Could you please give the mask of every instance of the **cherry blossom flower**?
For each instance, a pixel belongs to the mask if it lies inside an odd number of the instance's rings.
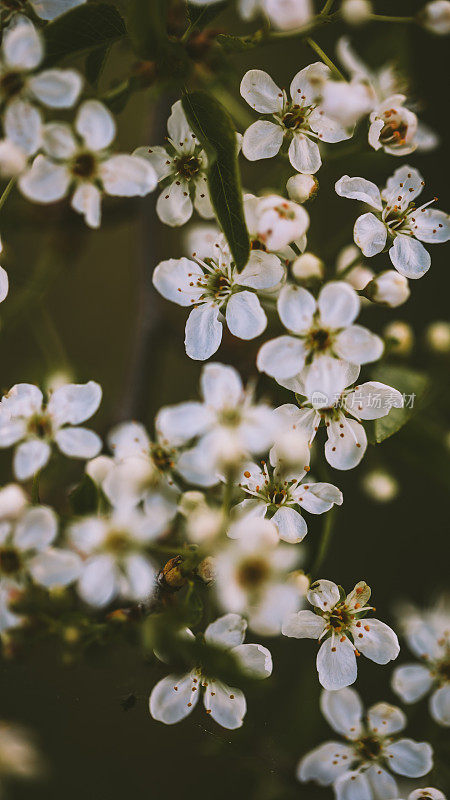
[[[445,796],[440,790],[430,787],[422,788],[415,790],[408,795],[408,800],[446,800]]]
[[[321,514],[330,510],[334,504],[341,505],[343,501],[342,493],[333,484],[302,480],[309,469],[309,465],[293,479],[288,473],[286,478],[283,464],[274,455],[274,447],[271,452],[271,467],[264,461],[261,467],[254,463],[246,464],[239,485],[251,499],[246,499],[236,506],[234,510],[246,516],[267,517],[276,526],[280,539],[286,542],[295,543],[302,541],[307,533],[307,524],[298,507],[314,514]],[[227,535],[233,536],[233,527]]]
[[[365,617],[365,613],[374,609],[367,605],[371,594],[371,588],[362,580],[346,597],[333,581],[321,579],[312,584],[306,596],[315,611],[302,610],[290,615],[285,619],[282,629],[283,634],[288,637],[317,639],[321,644],[317,657],[317,667],[320,683],[326,689],[334,691],[350,685],[357,680],[357,663],[356,656],[362,654],[378,664],[386,664],[397,657],[400,650],[397,637],[393,630],[378,619]]]
[[[321,696],[320,704],[323,715],[334,731],[344,737],[344,742],[336,741],[325,742],[302,758],[297,769],[297,778],[303,782],[312,780],[322,786],[332,786],[337,800],[378,800],[398,797],[397,783],[393,774],[414,778],[427,774],[433,767],[433,750],[427,742],[417,742],[408,738],[399,738],[398,734],[405,728],[407,721],[402,709],[381,701],[370,707],[365,714],[359,694],[351,688],[343,688],[337,691],[324,691]]]
[[[172,106],[172,111],[167,124],[168,134],[166,146],[138,147],[134,154],[147,160],[155,171],[162,190],[157,202],[156,211],[162,222],[171,226],[181,226],[189,220],[195,207],[201,217],[212,218],[214,214],[210,198],[206,174],[208,164],[206,154],[189,126],[180,100]]]
[[[378,213],[369,212],[362,215],[357,219],[354,228],[354,240],[365,256],[373,256],[383,251],[388,244],[390,258],[395,268],[404,276],[411,279],[419,278],[427,272],[431,264],[431,257],[421,242],[433,244],[448,241],[450,234],[450,218],[444,212],[427,208],[433,200],[419,207],[415,206],[414,200],[421,192],[425,184],[419,171],[406,165],[396,170],[388,180],[385,188],[381,193],[375,184],[363,178],[344,176],[338,180],[335,187],[338,195],[363,202],[375,209]]]
[[[327,142],[338,142],[352,137],[347,130],[325,115],[317,101],[318,89],[325,77],[331,76],[330,70],[322,62],[316,62],[297,73],[290,86],[291,101],[289,101],[285,91],[280,89],[266,72],[259,70],[250,70],[244,76],[241,83],[241,95],[251,107],[261,114],[270,115],[273,121],[268,119],[255,122],[245,132],[242,144],[243,153],[250,161],[276,156],[285,140],[290,141],[288,154],[291,165],[300,173],[315,174],[322,164],[318,145],[315,140]]]
[[[155,719],[166,724],[175,724],[189,715],[195,707],[202,693],[205,711],[222,727],[233,730],[242,726],[247,709],[245,697],[242,691],[206,674],[203,668],[199,666],[184,675],[170,675],[157,682],[150,695],[149,705],[151,716]],[[206,627],[204,637],[206,644],[229,652],[235,659],[244,674],[252,678],[263,679],[269,677],[272,671],[272,658],[269,650],[262,645],[243,643],[247,626],[246,620],[233,612],[218,618]],[[187,635],[193,638],[192,631],[186,630]]]
[[[75,121],[75,130],[65,123],[56,122],[45,125],[42,132],[42,147],[45,153],[37,155],[30,168],[21,175],[18,182],[19,187],[24,196],[35,202],[46,204],[60,200],[72,191],[71,207],[83,216],[87,225],[92,228],[99,228],[101,219],[101,193],[120,197],[143,196],[154,190],[157,184],[156,172],[146,159],[126,154],[111,154],[108,149],[115,137],[116,127],[114,118],[106,107],[97,100],[88,100],[80,105]]]
[[[306,232],[309,226],[309,213],[297,203],[274,194],[257,197],[247,193],[244,197],[244,205],[245,219],[251,242],[251,248],[275,253],[292,261],[296,254],[288,245],[294,241],[299,250],[303,251],[306,246]]]
[[[351,469],[360,463],[367,447],[367,435],[359,420],[375,420],[387,415],[392,407],[403,407],[403,397],[397,390],[378,381],[371,381],[355,386],[351,386],[357,379],[359,372],[359,366],[325,355],[317,358],[295,378],[277,381],[287,388],[306,398],[299,408],[292,404],[285,404],[277,409],[280,419],[295,430],[304,432],[309,442],[313,441],[321,422],[324,422],[327,434],[327,440],[325,444],[325,457],[333,468],[344,470]]]
[[[37,71],[44,56],[43,42],[40,34],[30,21],[25,17],[17,15],[4,33],[0,54],[0,107],[3,113],[3,124],[6,140],[27,156],[33,155],[41,145],[42,135],[42,117],[38,107],[39,103],[50,108],[71,108],[76,102],[82,89],[82,78],[77,71],[70,69],[48,69]]]
[[[14,456],[13,467],[16,478],[22,481],[29,479],[46,465],[51,455],[51,446],[53,441],[62,453],[70,457],[86,459],[94,457],[102,447],[100,438],[93,432],[78,425],[93,415],[99,407],[102,395],[101,388],[97,383],[91,381],[85,384],[67,384],[54,391],[46,403],[40,388],[28,383],[16,384],[2,399],[0,405],[0,447],[5,448],[17,444]]]
[[[277,285],[284,275],[283,265],[276,255],[259,250],[252,250],[247,264],[241,272],[236,269],[226,240],[221,234],[215,243],[214,258],[192,260],[185,258],[162,261],[153,272],[153,284],[165,298],[182,306],[194,306],[187,320],[185,331],[186,354],[194,360],[205,360],[215,353],[220,345],[222,337],[222,323],[219,317],[223,314],[229,331],[238,338],[249,340],[259,336],[266,327],[267,318],[258,298],[258,292],[269,289]]]
[[[404,624],[407,643],[412,653],[420,659],[420,663],[409,663],[396,668],[393,674],[392,688],[406,704],[416,702],[431,692],[429,703],[430,714],[437,723],[444,726],[450,726],[450,611],[447,604],[424,613],[408,615]]]
[[[279,536],[275,524],[269,520],[256,517],[244,517],[241,521],[232,524],[232,534],[235,538],[215,555],[215,589],[218,602],[223,609],[245,615],[248,619],[250,627],[256,632],[264,636],[279,635],[283,622],[288,615],[298,610],[302,606],[303,599],[295,580],[295,573],[289,576],[290,572],[298,566],[300,555],[298,548],[279,543]]]
[[[331,354],[355,364],[362,364],[377,360],[382,354],[384,345],[380,338],[362,326],[353,324],[360,310],[360,301],[356,292],[348,283],[340,281],[331,281],[323,286],[316,301],[312,294],[304,288],[290,284],[283,287],[278,297],[277,306],[279,317],[290,334],[281,336],[264,343],[259,350],[257,358],[257,368],[280,380],[291,378],[300,372],[308,361],[324,354]]]
[[[273,443],[277,427],[272,408],[264,402],[255,402],[251,388],[245,390],[238,372],[232,367],[217,363],[208,363],[202,370],[200,383],[203,402],[191,401],[161,408],[158,415],[158,427],[162,441],[166,439],[176,446],[189,445],[179,456],[177,462],[177,471],[187,482],[203,486],[212,486],[219,482],[222,473],[236,469],[252,455],[258,455],[268,450]]]

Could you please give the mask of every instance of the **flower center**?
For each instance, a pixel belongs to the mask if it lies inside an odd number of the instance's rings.
[[[20,93],[24,86],[24,80],[23,75],[19,72],[15,72],[11,71],[4,74],[0,79],[0,87],[2,94],[8,98],[10,98]]]
[[[267,252],[267,248],[266,246],[261,240],[257,239],[253,239],[251,242],[251,249],[254,250],[261,250]]]
[[[373,760],[378,758],[381,754],[382,749],[380,741],[374,736],[370,736],[362,739],[358,742],[357,747],[360,756],[365,760]]]
[[[49,416],[42,414],[36,414],[29,419],[28,424],[28,433],[39,438],[47,438],[52,436],[52,422]]]
[[[177,171],[183,178],[190,179],[196,175],[200,170],[201,166],[201,162],[198,158],[194,156],[183,156],[176,160],[176,167]]]
[[[384,144],[389,144],[400,145],[404,144],[406,138],[407,128],[406,124],[402,122],[396,124],[392,122],[385,125],[381,131],[380,136],[380,141]]]
[[[218,416],[220,424],[230,427],[237,427],[241,423],[242,419],[240,411],[238,408],[229,407],[222,409]]]
[[[265,581],[269,573],[268,564],[261,558],[253,557],[242,561],[238,567],[237,576],[237,581],[240,586],[247,590],[254,590],[259,588]]]
[[[173,451],[167,450],[160,446],[158,445],[151,448],[151,455],[153,462],[159,471],[164,472],[168,471],[172,469],[174,465],[173,456]]]
[[[126,531],[116,530],[112,530],[108,535],[105,542],[105,549],[116,555],[121,555],[127,552],[130,547],[130,539],[128,534]]]
[[[5,575],[12,575],[18,572],[21,566],[21,559],[19,553],[11,547],[0,548],[0,572]]]
[[[309,347],[313,350],[319,352],[326,350],[330,347],[331,343],[331,338],[328,330],[320,328],[310,331],[308,339],[309,339]]]
[[[71,169],[73,175],[78,178],[91,179],[95,177],[97,166],[97,162],[95,156],[89,152],[79,152],[74,158],[72,162]]]
[[[292,129],[298,129],[304,126],[310,114],[310,109],[307,107],[298,107],[294,106],[282,117],[282,122],[285,128]]]

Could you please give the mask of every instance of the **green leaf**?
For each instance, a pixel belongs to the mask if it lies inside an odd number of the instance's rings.
[[[78,485],[69,493],[69,500],[73,513],[79,516],[87,514],[96,513],[98,507],[99,495],[98,488],[90,476],[86,474]]]
[[[217,34],[216,40],[227,53],[239,53],[251,49],[255,46],[253,41],[249,38],[236,36],[229,34]]]
[[[67,56],[88,52],[101,46],[108,46],[124,37],[127,33],[124,21],[118,10],[113,6],[106,3],[78,6],[46,25],[43,31],[46,55],[45,60],[45,66],[55,63]]]
[[[199,29],[203,29],[221,13],[228,6],[228,0],[222,0],[222,2],[217,2],[213,4],[206,6],[193,5],[192,3],[188,3],[187,9],[191,27]]]
[[[379,365],[371,378],[389,385],[401,392],[406,398],[404,408],[392,408],[386,416],[374,421],[368,432],[369,443],[375,444],[380,443],[399,431],[411,418],[423,404],[429,387],[429,381],[426,375],[406,367],[385,364]]]
[[[157,60],[170,44],[167,30],[167,7],[166,0],[128,0],[127,28],[136,53],[143,59],[152,60]]]
[[[241,184],[238,163],[238,148],[235,129],[231,118],[227,111],[216,99],[204,92],[199,91],[184,95],[182,102],[189,123],[208,155],[208,183],[211,199],[217,218],[226,237],[237,269],[242,270],[248,260],[250,249],[249,235],[245,224]]]
[[[112,45],[108,44],[97,48],[87,55],[85,66],[85,74],[87,79],[92,86],[96,88],[100,79],[110,52],[111,46]]]

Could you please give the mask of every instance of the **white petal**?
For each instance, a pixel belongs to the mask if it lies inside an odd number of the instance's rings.
[[[273,25],[282,30],[290,30],[302,27],[308,23],[313,14],[311,0],[281,0],[265,0],[264,9]]]
[[[340,414],[338,422],[331,422],[327,430],[328,438],[325,447],[325,453],[328,463],[336,469],[345,470],[352,469],[359,464],[363,457],[367,446],[367,437],[364,429],[362,425],[354,420],[349,419]]]
[[[286,328],[295,333],[301,333],[306,331],[312,326],[313,316],[316,310],[316,301],[310,292],[303,288],[293,285],[286,285],[281,291],[277,303],[277,307],[280,318]]]
[[[189,220],[192,214],[193,208],[192,202],[188,190],[188,184],[184,181],[175,181],[163,189],[157,200],[156,209],[158,216],[163,223],[173,227],[182,225]]]
[[[413,778],[421,777],[427,774],[431,769],[433,765],[433,752],[431,746],[427,743],[421,743],[405,738],[388,745],[385,749],[390,769],[401,775]]]
[[[77,188],[72,196],[71,203],[72,208],[83,216],[86,224],[93,229],[99,229],[101,221],[101,193],[97,187],[90,183],[81,183]]]
[[[252,161],[274,157],[280,151],[284,136],[283,129],[278,125],[266,120],[259,120],[248,127],[244,134],[242,144],[242,152],[247,159]]]
[[[378,336],[367,329],[359,325],[351,325],[340,333],[337,337],[334,344],[334,350],[339,357],[352,363],[359,364],[369,363],[378,360],[382,355],[384,348],[383,340]]]
[[[47,20],[51,20],[71,9],[84,3],[87,0],[31,0],[31,4],[36,14],[43,19]]]
[[[57,519],[55,514],[50,508],[42,506],[37,506],[31,508],[25,512],[17,524],[14,535],[14,542],[17,547],[23,551],[31,549],[35,549],[39,550],[48,546],[54,539],[57,533]]]
[[[54,108],[69,108],[73,106],[79,97],[82,87],[82,78],[80,74],[74,70],[68,69],[50,69],[41,72],[30,78],[28,85],[31,91],[40,102],[49,107]]]
[[[418,789],[414,791],[408,796],[408,800],[446,800],[445,795],[439,790],[429,787],[421,789]]]
[[[379,766],[374,764],[365,773],[373,792],[374,798],[394,798],[398,793],[397,784],[394,778],[384,769]]]
[[[143,146],[136,148],[132,155],[147,159],[154,169],[159,181],[176,171],[176,168],[172,159],[165,148],[160,146]]]
[[[398,234],[395,239],[393,245],[389,251],[390,259],[394,266],[401,274],[410,279],[416,279],[421,277],[427,272],[431,265],[431,256],[422,244],[417,240],[409,236],[402,234]]]
[[[286,542],[293,543],[297,543],[303,540],[307,533],[307,525],[303,517],[294,509],[286,506],[279,508],[271,519],[271,522],[276,525],[280,539]]]
[[[219,308],[212,304],[204,304],[193,309],[190,314],[186,323],[185,330],[185,346],[187,355],[194,360],[206,360],[217,351],[220,345],[222,337],[222,324],[218,319]]]
[[[317,668],[321,685],[328,690],[335,691],[353,684],[356,680],[357,676],[357,666],[354,648],[346,636],[342,643],[338,635],[327,639],[321,646],[317,655]]]
[[[349,771],[338,777],[334,784],[336,800],[373,800],[372,792],[369,783],[365,774],[357,771]]]
[[[150,448],[150,441],[147,432],[142,424],[135,422],[124,422],[115,427],[108,435],[108,444],[115,457],[119,459],[137,455],[148,455]]]
[[[360,216],[356,221],[354,227],[354,242],[358,245],[365,256],[370,257],[380,253],[386,245],[387,235],[387,231],[384,223],[370,212]]]
[[[324,286],[320,292],[317,303],[320,314],[321,323],[326,327],[334,329],[344,328],[350,325],[354,320],[358,314],[360,309],[360,301],[357,293],[348,283],[341,281],[331,281]]]
[[[339,179],[335,185],[335,190],[339,196],[351,199],[355,199],[365,203],[380,211],[382,210],[382,204],[380,192],[377,186],[372,182],[360,177],[350,177],[345,175]]]
[[[2,399],[0,409],[5,408],[11,416],[28,417],[42,410],[43,396],[41,391],[36,385],[25,383],[20,383],[13,386],[10,390]]]
[[[99,607],[107,605],[114,597],[118,591],[118,587],[115,564],[113,558],[109,555],[94,555],[84,563],[83,570],[78,583],[78,592],[82,600],[94,606]]]
[[[380,702],[369,708],[367,715],[369,725],[372,732],[382,736],[397,733],[405,728],[407,723],[407,718],[401,709],[388,703]]]
[[[403,397],[396,389],[376,381],[371,381],[360,385],[347,395],[345,399],[345,405],[347,410],[355,417],[366,420],[371,420],[380,418],[387,415],[392,407],[399,408],[403,408]]]
[[[311,139],[300,132],[295,132],[288,152],[290,164],[299,172],[305,174],[313,174],[318,171],[322,162],[318,145]]]
[[[343,501],[343,496],[339,489],[333,485],[328,483],[315,483],[309,484],[300,484],[295,494],[296,500],[302,507],[310,513],[321,514],[330,510],[334,504],[341,505]]]
[[[48,406],[48,410],[52,417],[58,425],[67,424],[76,425],[87,420],[98,410],[102,397],[102,393],[101,386],[92,380],[84,384],[66,384],[57,389],[52,394]]]
[[[43,155],[38,155],[35,159],[30,169],[21,175],[18,182],[19,187],[23,195],[34,202],[46,203],[50,203],[63,198],[67,193],[71,180],[70,175],[66,167],[55,163]]]
[[[245,697],[242,692],[238,689],[233,688],[217,680],[210,679],[205,690],[203,701],[205,708],[211,715],[214,720],[224,728],[233,730],[242,726],[244,717],[246,713],[246,702]]]
[[[311,114],[308,121],[311,130],[318,134],[319,140],[330,143],[340,142],[351,138],[353,134],[353,130],[349,129],[336,119],[326,114],[319,105]]]
[[[360,697],[356,691],[347,687],[334,692],[326,691],[321,692],[320,707],[323,715],[333,729],[347,738],[352,740],[356,740],[360,737],[362,730],[363,707]]]
[[[391,628],[379,620],[370,618],[365,618],[358,623],[353,623],[351,628],[354,636],[355,645],[361,653],[373,661],[378,664],[385,664],[394,659],[398,656],[400,649],[397,636]]]
[[[16,100],[8,104],[4,117],[4,125],[6,137],[15,145],[27,155],[33,155],[40,146],[42,135],[42,118],[39,110],[26,101]]]
[[[150,696],[149,704],[150,712],[153,718],[166,724],[173,724],[185,718],[192,710],[198,701],[200,693],[200,688],[199,683],[193,683],[193,675],[187,674],[182,676],[178,676],[170,675],[158,682],[153,689]]]
[[[124,566],[127,582],[127,596],[131,599],[136,601],[148,599],[156,585],[156,578],[157,574],[155,569],[145,557],[139,554],[134,554],[127,557],[124,562]]]
[[[392,677],[392,689],[399,695],[403,702],[408,703],[412,703],[422,698],[430,689],[433,682],[432,677],[428,668],[419,664],[407,664],[396,668]]]
[[[110,195],[123,197],[144,196],[155,189],[157,185],[157,177],[154,168],[145,160],[136,156],[119,154],[115,155],[103,162],[100,167],[100,175],[104,190]]]
[[[43,51],[42,41],[39,33],[28,19],[21,16],[18,24],[9,27],[6,31],[4,35],[2,47],[4,58],[8,67],[26,71],[34,69],[42,61]]]
[[[241,379],[238,372],[233,367],[224,365],[219,363],[210,363],[203,368],[200,382],[202,395],[207,405],[219,410],[239,405],[243,399],[243,387]]]
[[[386,184],[386,188],[382,191],[382,196],[388,204],[394,205],[399,203],[402,210],[411,202],[422,192],[424,184],[422,176],[417,169],[413,168],[407,165],[398,168],[388,180]]]
[[[208,437],[204,437],[197,446],[182,453],[177,462],[177,471],[188,483],[204,487],[208,487],[216,485],[219,481],[220,477],[216,468],[216,461],[217,453],[209,447]]]
[[[24,510],[29,500],[21,487],[14,483],[10,483],[0,489],[0,516],[3,520],[6,518],[16,518],[20,516]],[[15,540],[17,541],[17,528],[16,526]]]
[[[62,123],[48,123],[43,128],[42,134],[43,140],[43,148],[46,154],[57,159],[67,160],[75,154],[77,148],[77,144],[70,125]]]
[[[99,453],[102,448],[102,442],[99,436],[92,431],[81,427],[66,427],[57,431],[54,438],[58,446],[62,453],[70,457],[85,459],[93,458]]]
[[[266,114],[270,114],[282,111],[283,105],[283,96],[281,91],[268,74],[262,70],[255,69],[247,71],[241,82],[240,89],[241,95],[248,104],[259,113]]]
[[[432,209],[425,209],[414,214],[414,223],[413,227],[415,237],[421,241],[428,243],[435,243],[446,242],[450,237],[450,219],[449,215],[441,211]]]
[[[297,587],[280,583],[273,583],[267,590],[261,602],[256,608],[251,610],[249,617],[249,624],[252,629],[263,636],[278,636],[286,619],[299,608],[301,600]],[[278,550],[278,555],[285,559],[286,549],[289,562],[288,569],[295,565],[291,563],[297,559],[294,548],[283,545],[278,545],[285,551]]]
[[[31,439],[22,443],[18,446],[14,455],[13,465],[14,473],[18,480],[26,480],[30,478],[46,465],[50,456],[50,447],[48,443],[38,439]]]
[[[319,608],[324,611],[328,611],[334,607],[338,603],[340,596],[338,586],[332,581],[321,579],[313,583],[307,594],[308,600],[312,605]]]
[[[197,286],[197,281],[203,279],[204,272],[197,263],[186,258],[179,259],[170,259],[159,263],[153,273],[152,280],[153,284],[163,297],[182,306],[187,306],[191,305],[197,301],[204,290]]]
[[[303,369],[307,353],[305,345],[301,339],[290,336],[280,336],[263,344],[258,353],[257,358],[257,366],[258,370],[280,380],[294,377]]]
[[[4,268],[0,266],[0,302],[3,302],[7,296],[9,291],[9,281],[8,274]]]
[[[300,70],[294,77],[290,86],[290,93],[294,104],[305,105],[311,105],[317,99],[318,89],[318,83],[329,78],[331,74],[329,68],[321,62],[315,62]]]
[[[439,725],[450,726],[450,686],[446,684],[433,693],[430,699],[430,712],[432,717]]]
[[[238,614],[230,613],[217,618],[214,622],[209,624],[205,631],[205,642],[227,649],[236,647],[244,641],[247,624],[246,620]]]
[[[280,282],[284,275],[284,269],[278,257],[272,253],[267,253],[261,250],[252,250],[248,262],[242,271],[234,276],[234,281],[240,285],[245,286],[259,290],[269,289],[275,286]]]
[[[102,150],[110,145],[114,138],[116,131],[116,127],[114,118],[108,109],[100,102],[96,100],[87,100],[82,103],[76,116],[75,125],[77,131],[83,139],[87,147],[94,151]]]
[[[241,644],[232,649],[232,655],[238,660],[240,667],[244,673],[254,678],[258,678],[262,679],[270,676],[272,672],[272,658],[269,650],[264,646],[257,644]]]
[[[243,291],[232,295],[227,304],[226,313],[226,319],[227,325],[231,333],[239,338],[246,340],[252,339],[260,335],[264,330],[267,324],[267,317],[261,306],[259,299],[255,293],[248,291]]]
[[[80,557],[75,553],[68,550],[53,548],[49,548],[31,558],[28,562],[28,568],[34,581],[47,588],[52,588],[60,586],[66,586],[75,581],[78,577],[82,568],[82,563]]]
[[[285,620],[282,626],[282,633],[286,636],[296,638],[303,638],[318,639],[324,631],[325,624],[321,616],[317,615],[310,611],[306,610],[301,610],[288,616]]]
[[[101,547],[108,533],[108,527],[106,522],[98,517],[86,517],[70,525],[69,530],[69,537],[71,545],[78,551],[85,555],[89,554]]]
[[[200,216],[206,219],[210,219],[214,218],[215,214],[210,197],[207,179],[205,175],[202,175],[194,181],[195,189],[194,206]]]
[[[296,775],[301,782],[314,781],[321,786],[329,786],[342,774],[348,771],[354,759],[354,752],[352,748],[339,742],[330,741],[321,745],[302,758],[298,765]]]
[[[304,383],[304,392],[299,392],[308,397],[309,402],[317,409],[324,407],[329,407],[338,401],[344,389],[358,377],[359,366],[325,355],[314,359],[313,363],[303,371],[302,376]]]
[[[158,439],[164,443],[175,447],[186,443],[196,436],[204,432],[213,419],[208,410],[202,403],[195,401],[189,401],[184,403],[163,407],[158,413],[156,420],[156,429],[158,433]]]

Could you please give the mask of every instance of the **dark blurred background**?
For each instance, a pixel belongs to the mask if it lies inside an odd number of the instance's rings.
[[[170,728],[153,721],[148,714],[148,692],[165,671],[158,663],[145,660],[139,648],[117,644],[92,659],[65,665],[58,649],[40,642],[18,657],[1,662],[0,718],[20,722],[34,730],[48,764],[47,776],[38,784],[11,787],[11,798],[111,800],[129,798],[257,798],[264,800],[331,798],[331,791],[297,783],[293,774],[298,757],[331,735],[318,710],[319,687],[314,664],[316,648],[312,642],[276,639],[265,642],[273,651],[274,676],[247,692],[248,712],[243,729],[232,733],[219,727],[198,707],[188,720]],[[98,380],[104,388],[104,402],[93,424],[102,435],[118,420],[135,417],[149,424],[160,405],[195,397],[201,365],[187,359],[183,347],[185,311],[163,300],[151,287],[151,273],[160,259],[182,255],[184,231],[161,225],[154,212],[155,195],[143,200],[104,200],[102,230],[92,233],[65,203],[44,208],[27,203],[14,191],[2,213],[1,233],[6,248],[2,262],[10,274],[10,294],[0,309],[1,387],[5,390],[19,380],[45,384],[54,371],[66,370],[75,381]],[[377,331],[393,319],[405,319],[413,324],[416,345],[406,363],[429,375],[427,398],[413,420],[396,436],[368,452],[361,466],[347,474],[330,471],[345,498],[322,574],[349,589],[362,578],[372,585],[379,618],[393,622],[396,602],[406,599],[425,606],[441,593],[448,577],[448,423],[446,419],[448,363],[424,347],[423,332],[430,322],[448,317],[450,276],[446,246],[434,246],[430,273],[412,285],[411,300],[398,310],[369,309],[362,318]],[[407,161],[421,170],[425,178],[424,201],[438,194],[438,208],[449,209],[448,150],[448,39],[435,37],[414,26],[375,23],[346,31],[340,24],[319,30],[316,39],[332,59],[337,36],[347,32],[363,59],[374,67],[393,60],[409,79],[410,93],[421,118],[440,133],[441,146],[429,155],[412,155]],[[307,248],[325,259],[331,272],[339,249],[350,242],[358,204],[338,198],[332,187],[341,174],[362,175],[380,184],[405,160],[364,149],[353,153],[346,142],[330,147],[319,174],[319,196],[308,208],[312,217]],[[288,86],[294,73],[317,58],[301,40],[288,40],[229,57],[233,68],[227,77],[236,119],[249,111],[239,98],[239,82],[246,69],[256,66],[267,70],[281,86]],[[151,90],[134,95],[118,118],[120,148],[127,152],[139,145],[162,143],[169,109],[176,96],[158,96]],[[443,731],[430,722],[425,701],[409,709],[408,735],[434,743],[440,764],[425,784],[448,788],[449,746]],[[396,701],[388,685],[392,669],[360,659],[358,688],[367,704],[381,700]],[[81,476],[80,464],[57,458],[42,478],[42,498],[64,504],[63,488]],[[361,479],[372,466],[388,469],[402,487],[394,502],[379,505],[362,492]],[[284,174],[274,160],[253,165],[241,160],[244,187],[254,191],[270,186],[282,190],[291,168]],[[244,376],[254,375],[259,340],[247,343],[226,336],[217,359],[235,365]],[[99,89],[107,91],[134,60],[125,45],[115,46]],[[414,0],[374,2],[377,13],[410,15],[424,4]],[[245,30],[233,8],[215,19],[214,28],[240,33]],[[264,379],[259,387],[277,404],[287,401],[287,393]],[[323,522],[309,517],[308,552],[313,555]],[[11,451],[0,454],[2,482],[11,480]],[[369,261],[377,271],[391,266],[386,254]],[[405,646],[397,663],[409,659]],[[208,75],[213,92],[217,75]]]

